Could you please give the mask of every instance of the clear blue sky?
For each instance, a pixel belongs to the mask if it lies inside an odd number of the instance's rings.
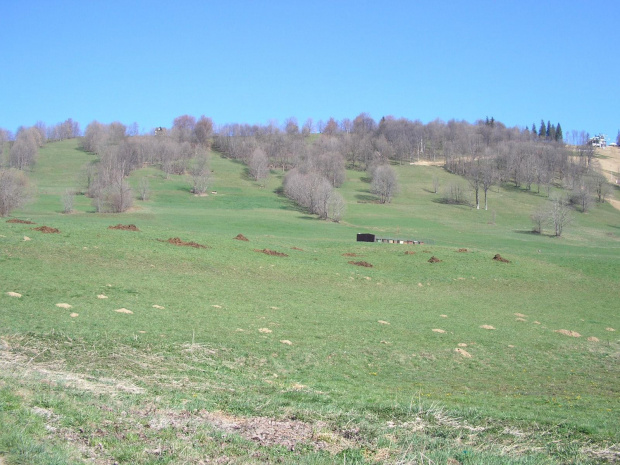
[[[282,122],[288,117],[323,119],[352,118],[365,111],[377,120],[386,114],[426,122],[439,118],[473,121],[491,115],[509,126],[539,124],[541,119],[562,124],[565,135],[571,130],[606,133],[615,140],[620,123],[620,1],[475,0],[333,1],[136,1],[0,0],[0,127],[14,131],[20,125],[31,125],[40,120],[51,125],[71,117],[85,127],[90,121],[136,123],[146,132],[156,126],[170,126],[177,115],[211,116],[216,124]]]

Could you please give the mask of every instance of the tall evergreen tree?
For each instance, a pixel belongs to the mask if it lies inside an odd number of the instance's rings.
[[[534,138],[537,134],[537,132],[536,128],[535,123],[532,124],[531,133]]]
[[[558,123],[556,129],[555,136],[555,140],[558,142],[563,142],[563,135],[561,126],[559,122]]]
[[[549,140],[551,136],[551,128],[550,121],[548,120],[546,128],[545,135],[546,139]]]
[[[539,128],[538,135],[541,138],[545,138],[546,136],[546,127],[544,121],[545,120],[541,120],[541,123]]]

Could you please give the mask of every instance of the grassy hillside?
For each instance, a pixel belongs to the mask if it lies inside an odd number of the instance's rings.
[[[0,463],[205,463],[209,460],[224,463],[404,463],[590,463],[618,459],[620,405],[618,283],[620,259],[620,213],[606,203],[579,215],[561,238],[531,234],[530,212],[548,200],[544,195],[504,186],[489,193],[489,211],[442,204],[432,190],[432,176],[439,176],[441,185],[463,181],[435,166],[396,166],[402,190],[390,205],[374,204],[364,173],[350,171],[341,191],[349,206],[341,224],[316,220],[276,193],[283,173],[273,172],[264,189],[247,178],[242,164],[212,156],[213,195],[195,198],[183,176],[165,180],[160,171],[149,167],[132,174],[130,182],[137,187],[141,177],[148,177],[153,196],[122,215],[96,214],[87,197],[77,196],[75,214],[62,214],[61,194],[76,185],[81,166],[95,159],[72,140],[45,145],[32,175],[33,201],[12,216],[37,223],[33,225],[0,222],[0,425]],[[367,244],[354,242],[357,232],[425,240],[425,245]],[[165,242],[174,237],[200,244],[206,248],[181,247]],[[140,232],[108,229],[117,223],[137,225]],[[44,224],[61,232],[47,235],[32,229]],[[372,264],[372,268],[349,264],[360,260]],[[498,252],[511,263],[493,261]],[[261,254],[265,248],[288,256]],[[241,232],[250,242],[233,240]],[[442,262],[429,264],[432,255]]]

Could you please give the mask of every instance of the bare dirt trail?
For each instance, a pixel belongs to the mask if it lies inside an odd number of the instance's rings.
[[[614,146],[602,149],[600,148],[596,150],[596,155],[601,157],[596,159],[607,178],[610,183],[614,185],[620,185],[620,147],[612,147]],[[620,211],[620,201],[610,198],[608,200],[611,205]]]

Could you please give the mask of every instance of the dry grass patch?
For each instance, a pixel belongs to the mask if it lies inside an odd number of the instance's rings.
[[[10,297],[21,298],[22,296],[22,294],[16,292],[8,291],[10,292],[6,292],[6,295]]]
[[[554,330],[554,332],[568,336],[573,337],[577,337],[575,338],[581,337],[581,334],[575,331],[563,329],[559,329],[561,330]]]
[[[432,329],[433,332],[440,333],[446,333],[446,331],[442,329],[439,329],[435,328],[437,329]]]
[[[125,308],[119,308],[121,309],[116,309],[115,312],[125,314],[133,314],[133,312],[132,311]]]
[[[72,308],[73,306],[67,303],[58,303],[54,305],[59,308],[68,309]]]
[[[465,350],[461,348],[456,348],[454,351],[458,354],[466,358],[472,358],[472,355],[468,352]]]
[[[480,328],[490,330],[495,330],[496,328],[491,325],[488,325],[484,324],[486,325],[481,325]]]

